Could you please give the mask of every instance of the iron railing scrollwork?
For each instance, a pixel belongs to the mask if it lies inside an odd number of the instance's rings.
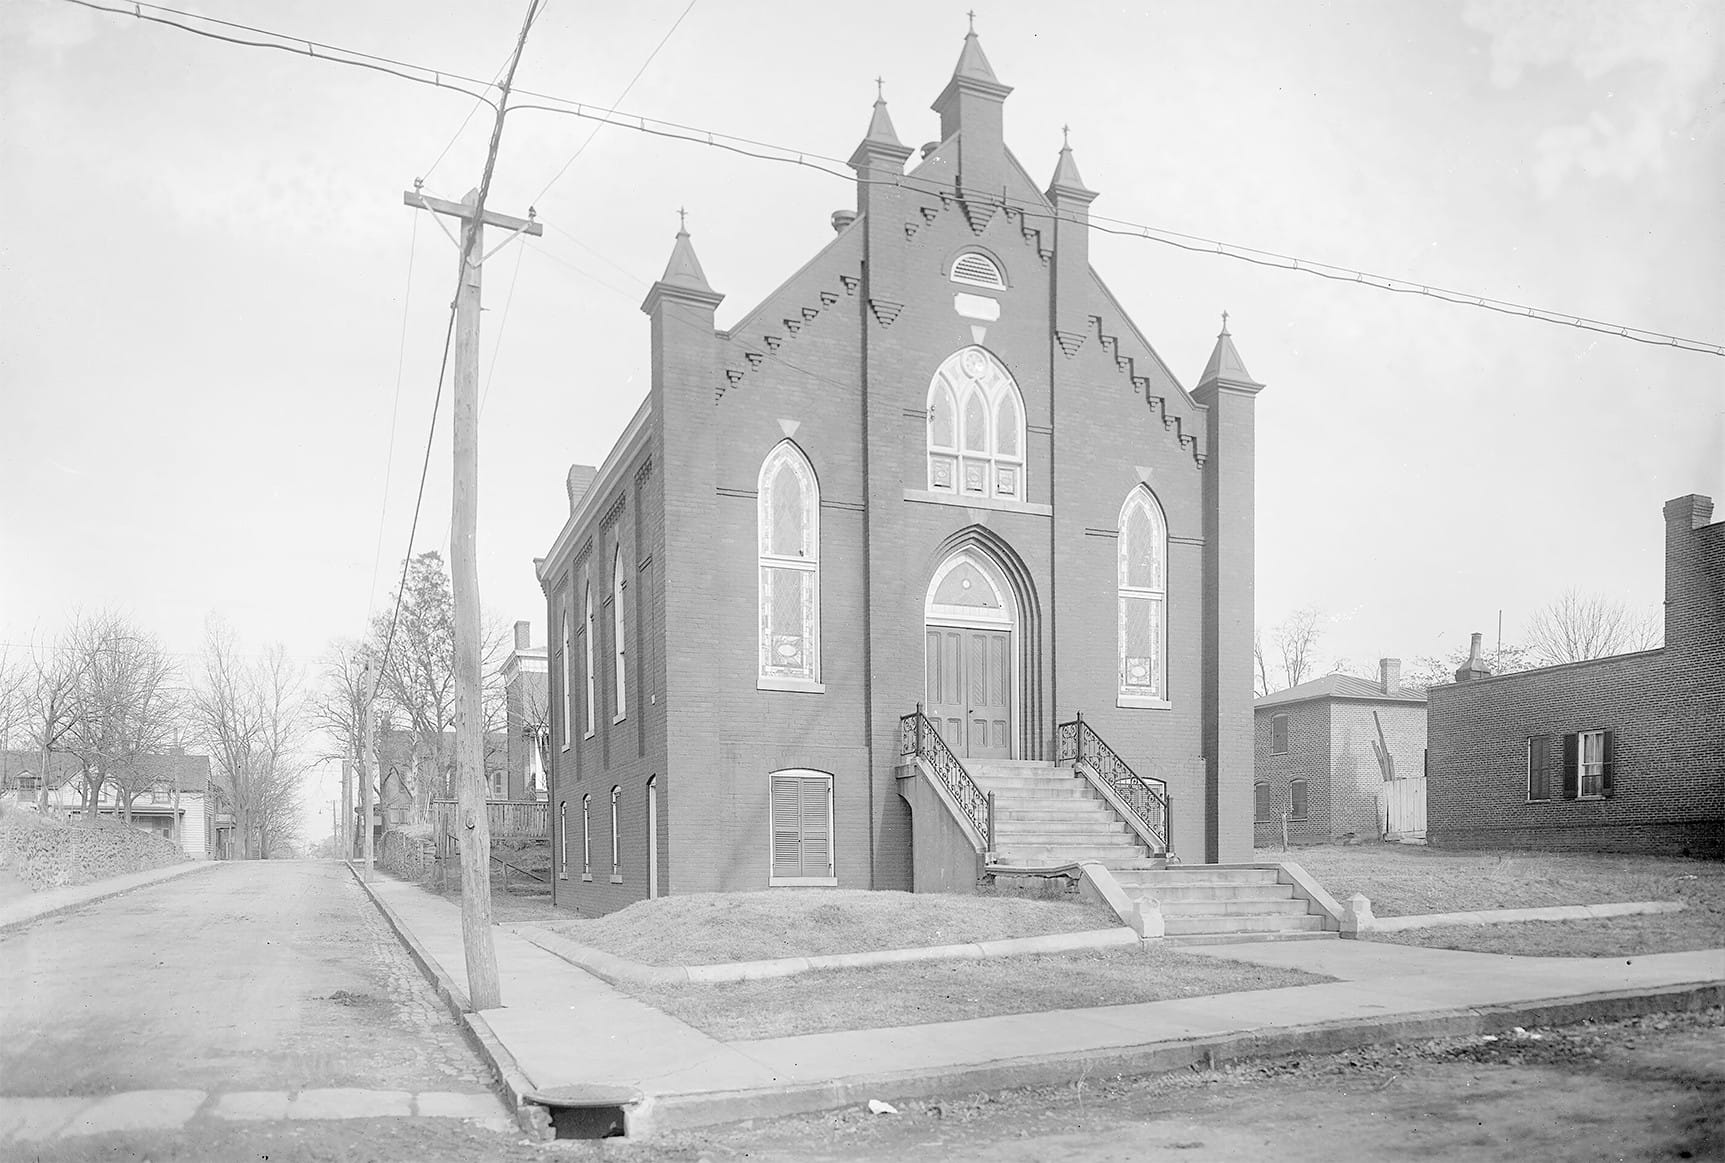
[[[994,851],[994,796],[980,788],[948,746],[933,722],[926,717],[919,702],[913,713],[900,717],[900,756],[905,759],[919,759],[949,793],[954,801],[982,839],[987,851]]]
[[[1143,832],[1155,841],[1154,847],[1160,855],[1170,852],[1172,808],[1165,782],[1141,777],[1104,741],[1079,713],[1073,721],[1058,725],[1056,734],[1057,762],[1083,765],[1115,794],[1142,826]]]

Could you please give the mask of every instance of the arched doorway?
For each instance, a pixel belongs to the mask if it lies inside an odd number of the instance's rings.
[[[951,554],[934,573],[925,600],[925,713],[937,726],[948,746],[961,758],[1006,759],[1013,758],[1019,683],[1015,637],[1018,629],[1018,613],[1013,593],[999,567],[986,555],[968,547]]]

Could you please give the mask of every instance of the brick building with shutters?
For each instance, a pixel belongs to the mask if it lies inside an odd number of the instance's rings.
[[[1077,719],[1166,797],[1165,844],[1187,864],[1250,860],[1252,843],[1253,416],[1257,391],[1225,325],[1197,385],[1188,391],[1163,363],[1088,262],[1090,203],[1070,146],[1049,152],[1053,179],[1038,184],[1004,145],[1002,84],[972,31],[934,108],[941,138],[918,151],[902,144],[882,98],[851,158],[857,204],[832,213],[828,239],[799,271],[725,330],[714,321],[719,302],[685,226],[642,308],[651,321],[651,391],[601,466],[570,469],[567,519],[536,568],[548,609],[549,769],[557,904],[595,914],[660,894],[818,885],[901,890],[930,887],[915,836],[967,827],[945,790],[913,807],[900,725],[919,710],[958,763],[1056,774],[1057,727]]]
[[[1725,857],[1725,523],[1710,523],[1712,499],[1692,494],[1665,503],[1665,644],[1657,649],[1493,677],[1479,660],[1479,634],[1473,637],[1473,655],[1456,674],[1457,682],[1429,690],[1428,842],[1444,846],[1637,851]]]

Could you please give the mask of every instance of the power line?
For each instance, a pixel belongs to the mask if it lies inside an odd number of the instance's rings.
[[[387,514],[387,507],[404,365],[414,262],[416,251],[418,214],[413,219],[398,351],[398,365],[395,380],[388,448],[380,509],[380,516],[371,582],[367,595],[368,610],[373,596],[381,561],[381,553]]]
[[[1394,293],[1418,295],[1458,305],[1600,333],[1645,344],[1725,357],[1725,345],[1577,315],[1230,243],[1125,220],[1097,216],[1088,221],[1090,229],[1240,261]],[[84,0],[61,0],[84,7],[142,19],[229,43],[288,51],[326,61],[371,69],[410,81],[458,91],[497,108],[489,99],[448,82],[457,81],[489,88],[489,82],[452,73],[156,5],[135,4],[130,11]],[[606,110],[550,94],[517,88],[516,94],[539,99],[509,106],[509,112],[530,109],[593,120],[633,131],[722,149],[753,158],[812,169],[851,183],[859,180],[840,159],[701,128]],[[984,201],[1052,222],[1057,216],[1043,204],[1013,197],[964,191],[966,199]],[[143,8],[277,39],[277,43],[245,40],[143,13]],[[957,194],[950,186],[908,176],[870,181],[936,196]]]
[[[690,1],[614,100],[608,112],[613,113],[626,97],[699,0]],[[531,201],[538,202],[575,162],[595,138],[601,127],[597,125]]]

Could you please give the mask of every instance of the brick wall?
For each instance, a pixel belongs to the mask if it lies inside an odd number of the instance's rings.
[[[1330,778],[1332,739],[1329,699],[1312,699],[1306,701],[1261,708],[1254,713],[1255,784],[1267,785],[1270,808],[1268,819],[1257,819],[1254,811],[1254,837],[1257,847],[1279,847],[1282,838],[1280,814],[1289,807],[1292,782],[1304,778],[1308,785],[1308,812],[1306,818],[1288,820],[1289,844],[1323,843],[1332,837]],[[1277,715],[1287,715],[1287,750],[1280,755],[1272,752],[1272,719]]]
[[[1379,717],[1397,778],[1416,778],[1422,776],[1427,738],[1426,709],[1423,704],[1358,702],[1338,699],[1332,705],[1331,775],[1329,785],[1331,836],[1336,839],[1351,835],[1364,839],[1377,839],[1382,829],[1381,785],[1384,779],[1372,744],[1376,741]]]
[[[1428,792],[1428,840],[1438,845],[1608,849],[1725,855],[1725,674],[1725,618],[1721,617],[1721,593],[1725,593],[1725,525],[1693,526],[1712,510],[1705,498],[1683,498],[1676,517],[1668,504],[1666,648],[1432,688],[1430,695],[1430,780]],[[1528,802],[1526,747],[1529,735],[1549,735],[1560,754],[1562,736],[1595,729],[1614,732],[1613,794],[1607,799],[1566,800],[1557,776],[1549,802]]]

